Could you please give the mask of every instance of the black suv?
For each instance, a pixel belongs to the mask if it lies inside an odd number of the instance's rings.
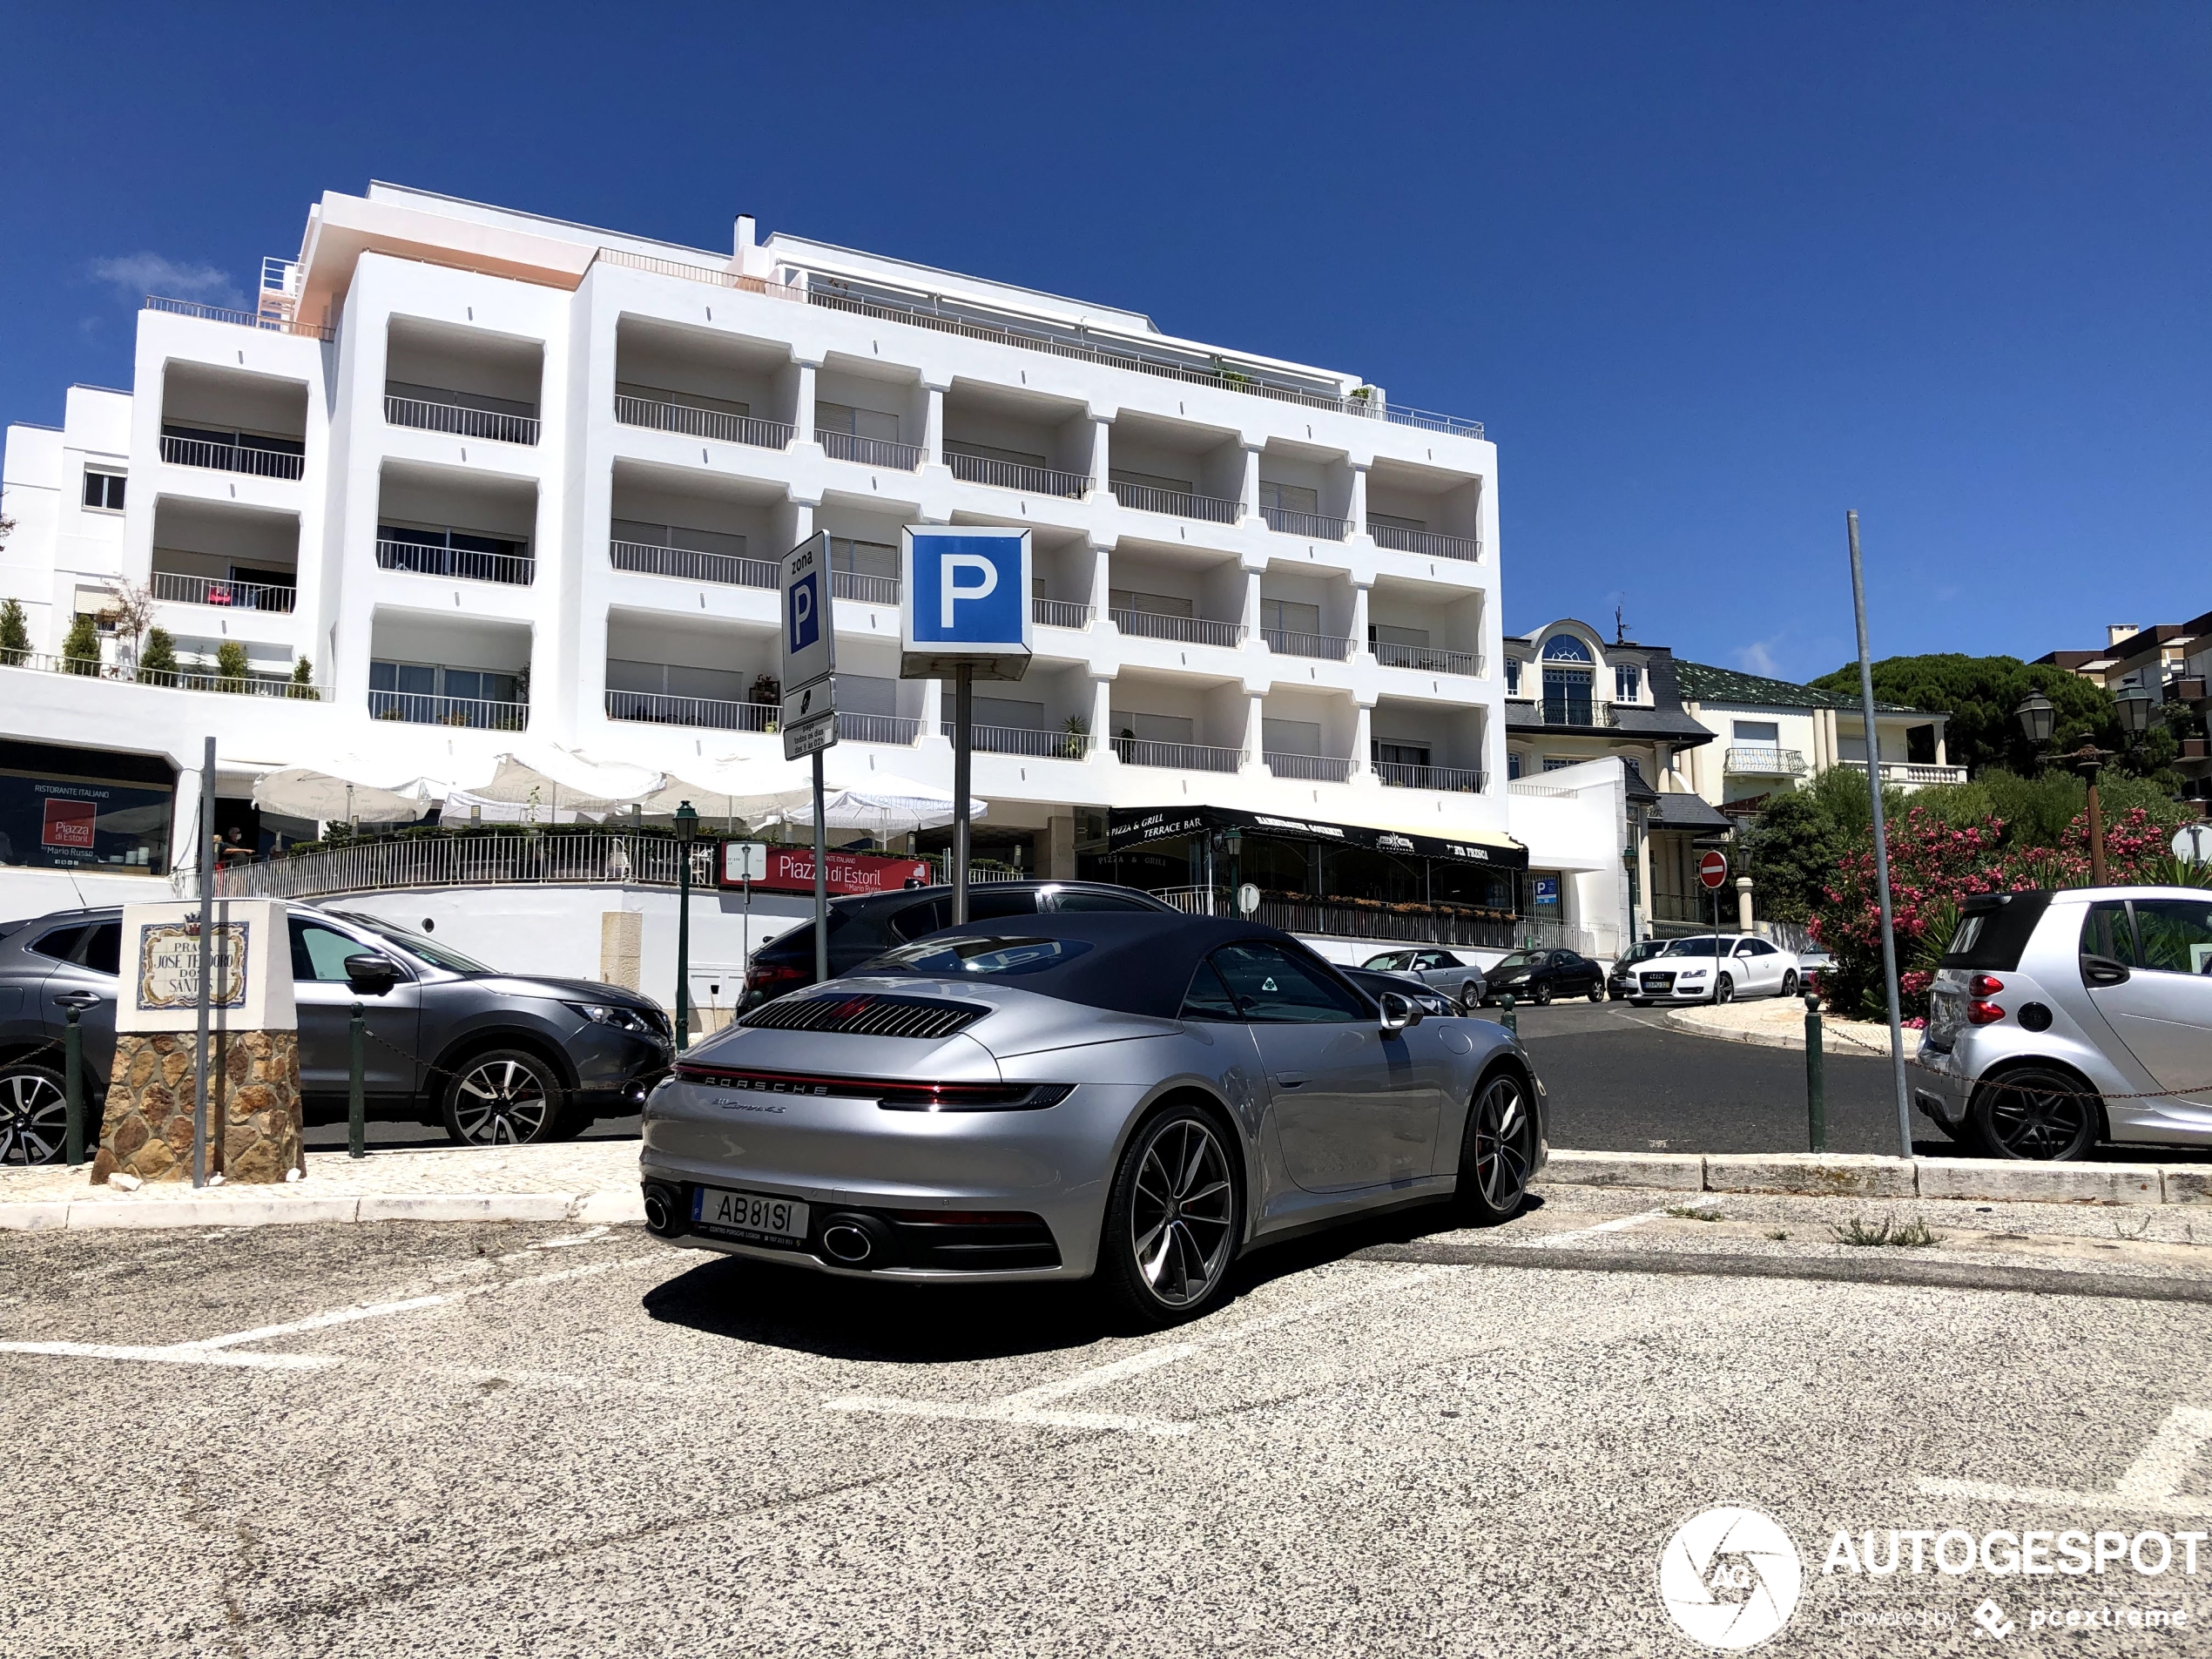
[[[829,968],[832,978],[842,977],[885,951],[951,925],[952,888],[934,886],[877,894],[853,895],[831,900],[828,907]],[[1019,880],[974,885],[969,888],[969,921],[985,921],[1046,913],[1083,912],[1172,912],[1174,907],[1146,893],[1116,885],[1081,881]],[[815,982],[814,925],[811,920],[754,951],[746,976],[745,1007],[754,1008]]]
[[[551,1139],[597,1116],[632,1112],[671,1060],[670,1022],[659,1006],[637,993],[607,984],[501,974],[427,938],[370,915],[292,905],[288,914],[304,1104],[312,1121],[344,1112],[350,1067],[350,1008],[359,1001],[367,1017],[365,1096],[372,1116],[442,1123],[455,1142],[485,1145]],[[51,1163],[64,1155],[64,1035],[66,1009],[78,1010],[85,1071],[87,1141],[95,1139],[114,1049],[122,913],[113,907],[51,914],[28,922],[0,923],[0,1164]]]

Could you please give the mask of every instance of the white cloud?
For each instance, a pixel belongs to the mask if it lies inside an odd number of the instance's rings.
[[[211,265],[182,263],[150,252],[93,260],[89,273],[95,280],[113,285],[133,301],[150,294],[239,308],[246,307],[244,294],[230,273]]]
[[[1779,667],[1771,654],[1771,647],[1779,643],[1779,637],[1765,641],[1756,641],[1737,649],[1733,652],[1737,666],[1745,672],[1763,677],[1777,678],[1783,678]]]

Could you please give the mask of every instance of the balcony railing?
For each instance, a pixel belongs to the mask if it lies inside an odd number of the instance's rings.
[[[1509,725],[1536,725],[1610,728],[1618,725],[1614,705],[1594,698],[1548,698],[1539,699],[1509,698],[1506,708]]]
[[[840,710],[837,715],[837,731],[840,740],[886,745],[911,745],[919,738],[921,724],[920,718],[882,715]]]
[[[621,691],[610,688],[605,692],[605,711],[610,719],[764,733],[775,728],[780,711],[777,705]]]
[[[1793,777],[1804,774],[1807,767],[1802,752],[1766,745],[1734,745],[1724,752],[1724,772],[1730,775],[1750,777]]]
[[[332,327],[314,325],[258,313],[211,306],[148,294],[144,300],[144,309],[328,341],[334,340],[336,330]]]
[[[1118,608],[1109,610],[1109,617],[1123,633],[1135,637],[1234,648],[1241,647],[1247,633],[1244,624],[1217,622],[1208,619]]]
[[[833,597],[879,605],[894,605],[900,603],[900,583],[898,578],[849,570],[832,570]]]
[[[615,401],[616,421],[622,424],[676,433],[711,440],[780,450],[787,447],[796,431],[792,424],[727,413],[691,405],[617,395]]]
[[[526,586],[534,581],[535,559],[533,555],[509,555],[381,539],[376,544],[376,563],[383,569],[437,577]]]
[[[227,444],[164,435],[160,440],[161,460],[171,464],[294,481],[302,475],[305,457],[302,454],[238,444]]]
[[[775,562],[689,549],[624,541],[610,541],[610,560],[613,569],[695,581],[766,589],[779,586],[781,567]]]
[[[385,399],[386,419],[389,424],[471,438],[525,445],[538,443],[541,421],[536,418],[388,395]]]
[[[1032,494],[1079,499],[1090,490],[1092,477],[1053,469],[949,451],[944,459],[956,479]]]
[[[676,887],[683,855],[679,843],[667,836],[628,836],[563,830],[557,833],[437,835],[415,839],[368,841],[273,860],[220,867],[216,888],[222,896],[265,896],[295,899],[401,888],[571,883]],[[692,849],[694,884],[711,887],[716,844],[703,840]]]
[[[1262,629],[1262,637],[1271,651],[1277,653],[1335,661],[1347,660],[1352,654],[1353,643],[1351,638],[1281,630]]]
[[[1435,673],[1448,673],[1480,678],[1483,671],[1483,660],[1478,654],[1431,647],[1379,642],[1371,646],[1379,665]]]
[[[1237,523],[1242,515],[1239,502],[1148,485],[1118,481],[1110,483],[1110,489],[1118,503],[1124,508],[1226,524]]]
[[[280,677],[250,674],[244,677],[225,676],[201,669],[168,671],[102,664],[100,659],[0,649],[0,668],[11,668],[160,688],[293,700],[321,701],[328,698],[328,688]]]
[[[1480,558],[1480,543],[1477,539],[1383,525],[1370,525],[1370,535],[1378,547],[1473,562]]]
[[[1083,603],[1040,598],[1032,598],[1033,620],[1036,624],[1078,630],[1089,628],[1096,615],[1096,607]]]
[[[1965,766],[1884,760],[1880,765],[1882,781],[1912,787],[1966,782],[1967,772]],[[1838,764],[1862,771],[1866,769],[1865,759],[1843,759]]]
[[[869,466],[907,471],[917,470],[924,455],[920,447],[835,430],[817,428],[815,435],[828,457]]]
[[[1262,506],[1260,514],[1271,529],[1281,533],[1342,542],[1349,533],[1349,520],[1272,506]]]
[[[971,726],[971,747],[974,752],[1047,759],[1082,760],[1090,753],[1096,741],[1091,734],[1074,732],[1062,729],[1018,728],[990,725]],[[941,723],[941,734],[950,738],[956,734],[956,722],[947,720]]]
[[[376,719],[507,732],[521,732],[527,727],[529,706],[526,704],[372,690],[368,693],[370,715]]]
[[[156,570],[151,577],[154,597],[160,601],[290,614],[296,604],[296,589],[292,586],[246,583],[198,577]]]
[[[1342,782],[1348,780],[1352,768],[1352,759],[1265,752],[1263,758],[1271,772],[1278,779],[1315,781]]]
[[[1377,761],[1372,768],[1379,780],[1385,786],[1460,792],[1482,792],[1486,786],[1485,774],[1478,770]]]
[[[1112,740],[1112,748],[1123,765],[1190,771],[1233,772],[1241,769],[1245,753],[1240,749],[1117,737]]]

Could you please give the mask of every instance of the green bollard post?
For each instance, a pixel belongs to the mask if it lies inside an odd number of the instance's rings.
[[[348,1157],[357,1159],[365,1157],[365,1109],[364,1089],[366,1045],[366,1024],[363,1006],[358,1002],[352,1004],[349,1024],[348,1123]]]
[[[84,1161],[84,1101],[82,1043],[79,1011],[72,1007],[66,1012],[64,1035],[65,1161],[71,1167],[81,1166]]]
[[[1500,1022],[1507,1031],[1517,1037],[1518,1030],[1514,998],[1508,993],[1501,997],[1501,1012]]]
[[[1825,1152],[1824,1066],[1818,995],[1811,991],[1804,994],[1806,1070],[1810,1150],[1815,1154]]]

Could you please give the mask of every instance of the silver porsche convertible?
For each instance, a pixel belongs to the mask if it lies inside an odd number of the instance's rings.
[[[1467,1221],[1491,1224],[1516,1214],[1547,1155],[1541,1084],[1515,1038],[1487,1021],[1427,1017],[1412,999],[1386,991],[1372,999],[1289,934],[1244,922],[1168,914],[1069,914],[970,923],[897,948],[840,979],[761,1007],[685,1056],[645,1105],[642,1168],[648,1227],[670,1241],[844,1273],[930,1281],[1090,1278],[1145,1322],[1172,1324],[1214,1304],[1239,1252],[1319,1225],[1408,1204],[1456,1199]]]

